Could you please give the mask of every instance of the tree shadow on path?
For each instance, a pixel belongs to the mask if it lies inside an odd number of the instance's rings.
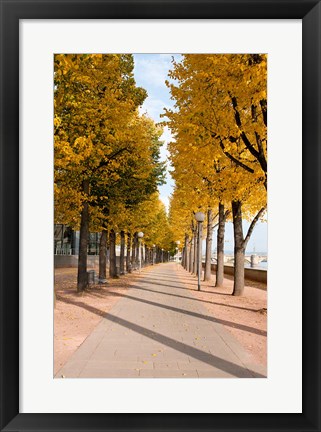
[[[104,319],[105,319],[125,327],[173,349],[181,352],[195,359],[208,364],[211,366],[226,372],[238,378],[248,378],[252,377],[257,378],[266,378],[266,376],[253,371],[245,367],[242,367],[234,363],[211,354],[194,347],[192,347],[181,342],[141,326],[109,313],[105,313],[99,309],[88,305],[82,302],[69,299],[61,299],[63,302],[87,309],[87,310],[100,316],[103,314]]]
[[[112,291],[108,291],[118,296],[127,298],[136,301],[140,302],[161,308],[167,309],[175,312],[192,316],[209,321],[216,323],[222,324],[225,326],[236,328],[252,333],[257,334],[261,336],[265,336],[267,335],[266,331],[257,329],[252,327],[237,323],[221,319],[216,318],[206,315],[201,314],[196,312],[190,311],[183,309],[177,308],[173,306],[163,304],[144,299],[131,296],[126,294],[116,293]],[[140,289],[139,286],[132,285],[132,288],[136,288]]]
[[[258,309],[255,309],[238,306],[234,305],[230,305],[222,303],[203,300],[192,297],[185,296],[177,294],[170,293],[146,288],[136,286],[133,288],[153,293],[156,293],[174,297],[186,299],[202,303],[206,303],[225,307],[229,308],[233,308],[245,311],[258,312]]]

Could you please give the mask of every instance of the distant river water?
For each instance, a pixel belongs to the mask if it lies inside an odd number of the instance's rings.
[[[251,267],[250,263],[246,261],[244,267],[247,268],[254,268],[267,270],[268,268],[268,262],[266,261],[262,262],[259,262],[257,266],[253,267]],[[260,257],[266,256],[267,258],[267,253],[265,252],[246,252],[246,256],[255,255],[262,256]],[[224,252],[226,253],[224,254],[232,256],[233,255],[233,251],[228,250]],[[230,265],[232,266],[234,264],[224,264],[226,265]],[[203,261],[204,262],[205,262],[204,258]]]
[[[268,263],[269,262],[265,261],[263,262],[258,263],[258,265],[254,267],[251,267],[250,263],[246,262],[245,265],[246,268],[255,268],[268,270]],[[267,252],[265,251],[246,251],[246,256],[255,255],[257,255],[261,257],[267,257]],[[233,251],[227,250],[224,252],[228,255],[233,255]]]
[[[267,271],[268,267],[268,263],[266,262],[260,262],[257,266],[253,267],[251,267],[251,265],[247,263],[245,265],[246,268],[253,268],[266,269]]]
[[[257,265],[255,267],[251,267],[251,265],[250,264],[246,262],[244,266],[246,268],[262,269],[267,270],[268,268],[268,262],[261,262]],[[233,266],[233,264],[226,264],[225,262],[225,265]],[[205,261],[203,258],[203,263],[205,263]]]

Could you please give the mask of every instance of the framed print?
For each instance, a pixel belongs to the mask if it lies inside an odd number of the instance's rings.
[[[1,430],[271,430],[320,430],[320,284],[319,280],[320,228],[320,2],[289,1],[226,2],[144,1],[60,2],[56,1],[20,2],[1,0],[1,14],[1,280]],[[205,228],[216,226],[210,211],[213,201],[227,221],[225,267],[217,248],[205,258]],[[268,250],[261,250],[259,240],[250,240],[256,222],[267,219],[268,202]],[[157,198],[157,187],[166,181],[165,158],[170,158],[175,187]],[[224,305],[228,292],[220,290],[218,266],[222,267],[234,298]],[[248,299],[242,295],[250,274],[260,278]],[[217,291],[206,280],[206,261],[215,276]],[[234,226],[234,249],[228,246],[228,223]],[[266,168],[267,136],[269,153],[268,177]],[[167,82],[167,97],[158,84]],[[264,264],[268,260],[268,292]],[[145,85],[153,80],[156,94]],[[109,265],[100,261],[108,251]],[[249,221],[243,226],[241,208]],[[166,152],[160,145],[163,139],[168,144]],[[93,128],[86,130],[89,116]],[[214,165],[215,177],[208,175]]]

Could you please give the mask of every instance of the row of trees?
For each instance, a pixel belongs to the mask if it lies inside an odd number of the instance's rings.
[[[101,280],[106,279],[106,247],[109,240],[110,256],[110,276],[116,276],[116,259],[115,248],[118,232],[121,249],[120,266],[122,272],[125,261],[129,270],[131,261],[135,262],[138,249],[137,231],[145,232],[144,241],[148,257],[153,245],[168,250],[171,243],[170,230],[165,209],[158,196],[157,187],[164,182],[164,163],[159,162],[162,128],[156,125],[148,117],[139,115],[138,108],[143,102],[147,95],[146,91],[136,85],[133,75],[133,55],[99,55],[55,54],[54,93],[55,205],[55,222],[66,224],[80,231],[77,289],[82,292],[87,286],[87,249],[89,232],[100,232],[99,276]],[[126,260],[124,254],[126,242],[127,248]]]
[[[256,223],[264,217],[266,210],[267,170],[267,56],[262,54],[228,55],[185,54],[179,63],[173,62],[173,69],[169,74],[173,82],[167,83],[175,103],[174,109],[166,109],[166,123],[172,131],[175,139],[169,147],[173,169],[172,175],[175,181],[175,190],[172,196],[170,210],[170,223],[174,231],[174,236],[184,242],[184,266],[195,272],[196,261],[193,252],[197,236],[197,227],[193,216],[196,211],[202,211],[207,214],[206,232],[206,254],[205,279],[210,278],[210,271],[213,229],[217,226],[217,262],[216,285],[221,286],[223,282],[224,268],[224,239],[225,221],[232,220],[234,228],[234,295],[242,295],[244,288],[244,260],[245,250]],[[250,224],[247,233],[243,232],[243,219],[249,220]]]

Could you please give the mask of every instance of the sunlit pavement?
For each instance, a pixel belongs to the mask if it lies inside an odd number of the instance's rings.
[[[234,337],[205,309],[201,302],[195,300],[189,288],[197,289],[195,278],[178,268],[176,263],[168,263],[153,266],[143,269],[141,275],[107,314],[100,323],[57,374],[56,377],[73,378],[145,378],[224,378],[228,377],[247,378],[265,378],[267,371],[260,365],[254,364],[249,355]],[[79,306],[86,307],[79,299]]]

